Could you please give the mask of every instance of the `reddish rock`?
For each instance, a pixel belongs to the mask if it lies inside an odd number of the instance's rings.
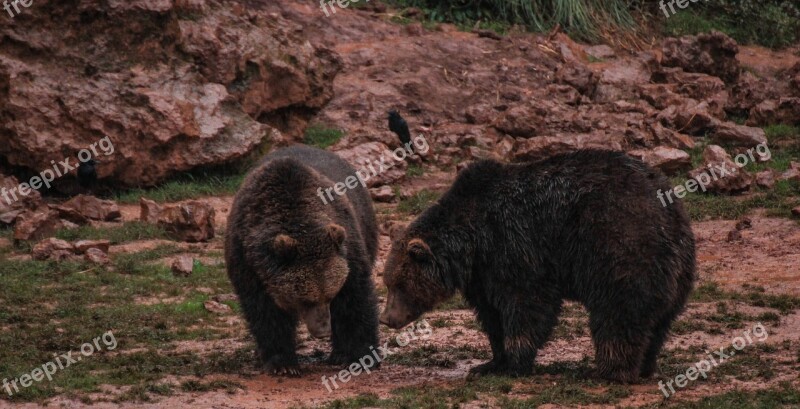
[[[693,135],[701,135],[708,131],[713,130],[720,121],[710,111],[711,107],[708,102],[702,102],[698,103],[696,100],[688,99],[680,105],[672,105],[661,111],[656,118],[665,126],[678,132]]]
[[[668,83],[673,83],[677,85],[676,92],[686,97],[701,100],[709,99],[717,95],[721,92],[726,92],[725,87],[725,83],[718,77],[700,73],[685,72],[681,69],[666,69],[671,71],[664,74],[664,80]]]
[[[36,190],[31,190],[27,196],[24,196],[19,193],[19,182],[14,176],[6,176],[0,173],[0,224],[10,225],[14,224],[16,218],[26,210],[34,210],[44,205],[41,199],[40,193]]]
[[[140,221],[147,223],[154,224],[158,223],[159,218],[162,210],[162,207],[154,201],[141,197],[140,200]]]
[[[51,236],[58,230],[65,226],[59,217],[58,212],[49,209],[45,209],[40,211],[25,211],[17,217],[14,229],[14,239],[24,241],[39,240]]]
[[[760,188],[770,189],[774,187],[775,183],[775,176],[773,170],[767,170],[756,173],[756,178],[756,183]]]
[[[629,151],[628,154],[641,160],[650,166],[654,167],[669,175],[673,175],[683,170],[691,168],[691,156],[683,150],[671,148],[663,146],[658,146],[651,150],[639,150]]]
[[[648,124],[648,127],[652,133],[653,136],[656,143],[663,146],[685,150],[694,148],[695,142],[692,137],[672,130],[665,127],[659,122],[653,122]]]
[[[385,185],[378,188],[374,188],[370,189],[370,193],[374,201],[384,203],[389,203],[395,200],[395,194],[392,188],[387,185]]]
[[[102,200],[93,196],[79,195],[62,204],[54,207],[60,214],[62,218],[78,223],[84,223],[88,220],[109,221],[114,221],[121,218],[121,213],[119,207],[115,202],[108,200]]]
[[[800,206],[793,208],[792,211],[791,211],[794,216],[796,216],[800,217]]]
[[[624,143],[624,136],[617,134],[592,133],[594,134],[589,134],[554,136],[532,138],[519,141],[513,154],[514,161],[528,161],[541,159],[558,154],[574,151],[580,149],[600,149],[622,151]]]
[[[753,126],[764,126],[774,124],[787,124],[800,125],[800,98],[781,98],[778,100],[766,100],[752,108],[746,124]]]
[[[712,32],[695,36],[686,36],[679,38],[667,38],[663,43],[661,64],[668,67],[680,67],[689,72],[703,73],[719,77],[726,81],[734,81],[739,77],[740,68],[735,56],[739,53],[739,48],[735,41],[721,32],[713,31]]]
[[[204,242],[214,238],[215,234],[214,228],[215,210],[212,206],[207,203],[200,201],[192,201],[172,206],[167,206],[163,208],[159,216],[157,224],[162,227],[173,237],[180,241],[193,242]]]
[[[599,81],[597,74],[582,64],[565,64],[555,73],[556,82],[560,84],[566,84],[572,86],[583,95],[591,96],[593,95]]]
[[[711,135],[710,138],[713,142],[721,144],[730,144],[750,148],[760,144],[767,144],[767,138],[763,128],[751,127],[742,125],[738,125],[730,122],[720,122],[716,129]]]
[[[332,82],[342,63],[333,51],[313,46],[293,22],[279,14],[265,12],[262,7],[235,5],[220,1],[125,0],[119,1],[41,2],[35,12],[1,22],[4,32],[11,30],[18,49],[34,50],[38,58],[32,59],[7,46],[0,49],[0,117],[4,118],[0,128],[4,142],[0,147],[0,155],[13,166],[39,170],[51,168],[51,161],[71,157],[74,167],[77,153],[107,134],[114,146],[113,160],[104,161],[98,168],[99,178],[132,186],[152,185],[174,174],[204,165],[216,165],[240,158],[278,137],[278,133],[258,119],[279,114],[286,132],[300,134],[309,112],[322,108],[333,95]],[[65,183],[75,178],[59,178],[56,183]]]
[[[108,254],[97,248],[89,248],[84,255],[84,259],[89,262],[96,264],[103,265],[109,264],[110,260]]]
[[[759,104],[768,99],[777,99],[779,96],[773,85],[769,80],[757,77],[748,71],[743,71],[737,82],[730,88],[730,97],[726,103],[725,110],[734,114],[742,116],[747,116],[750,111]]]
[[[800,171],[799,169],[795,169],[789,168],[784,172],[780,175],[778,179],[782,181],[787,180],[800,181]]]
[[[32,259],[41,261],[50,259],[59,260],[63,260],[66,256],[74,254],[75,250],[74,246],[66,241],[54,238],[51,237],[41,241],[35,245],[32,250]]]
[[[743,169],[738,167],[731,158],[729,154],[721,147],[716,145],[708,145],[703,153],[704,165],[689,172],[689,177],[696,180],[700,185],[704,185],[706,190],[713,193],[723,193],[727,194],[738,193],[749,189],[753,181],[753,177]]]
[[[391,150],[385,144],[378,142],[368,142],[349,149],[340,150],[335,152],[358,171],[365,170],[369,172],[370,177],[367,181],[367,186],[372,187],[396,183],[404,178],[408,164],[406,160],[397,161]],[[379,166],[382,157],[385,164],[382,172]],[[378,173],[372,177],[372,171],[369,171],[370,166]],[[397,157],[402,159],[403,155],[398,151]],[[332,181],[334,183],[343,182],[345,181]],[[324,185],[322,188],[327,189]]]
[[[232,311],[231,307],[226,304],[223,304],[219,302],[211,300],[207,300],[209,301],[204,302],[204,308],[209,312],[216,314],[226,314]]]
[[[660,110],[666,109],[668,107],[682,104],[685,98],[679,95],[675,91],[676,88],[674,84],[642,84],[637,86],[638,93],[640,97],[649,103],[654,107]]]
[[[172,273],[177,276],[182,276],[186,277],[190,276],[193,272],[194,264],[194,259],[190,256],[179,256],[172,264],[171,269]]]
[[[110,247],[110,240],[79,240],[81,241],[74,242],[73,245],[75,249],[78,254],[85,254],[88,250],[93,248],[98,249],[108,254]]]

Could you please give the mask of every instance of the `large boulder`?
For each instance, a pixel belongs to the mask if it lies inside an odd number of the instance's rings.
[[[295,26],[278,15],[217,0],[172,1],[132,0],[78,0],[69,2],[42,2],[19,19],[0,18],[0,41],[15,45],[0,48],[0,125],[0,154],[9,164],[38,172],[52,168],[51,161],[70,158],[74,167],[78,153],[108,136],[107,150],[94,149],[101,159],[112,154],[98,166],[98,177],[135,186],[152,185],[179,171],[236,160],[281,137],[279,132],[299,133],[305,120],[332,97],[332,80],[342,64],[332,52],[313,46],[296,32]],[[265,123],[281,127],[277,131]]]

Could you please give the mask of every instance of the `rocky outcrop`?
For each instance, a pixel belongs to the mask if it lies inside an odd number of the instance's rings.
[[[177,240],[189,242],[205,242],[215,237],[214,223],[215,209],[210,204],[200,201],[191,201],[174,205],[161,206],[150,200],[142,198],[140,202],[141,210],[140,221],[157,225],[165,229],[169,235]]]
[[[703,157],[704,161],[702,166],[689,172],[689,176],[704,187],[703,191],[708,191],[714,193],[721,193],[730,194],[743,192],[749,189],[753,181],[753,176],[749,174],[745,169],[738,167],[731,157],[722,147],[715,145],[708,145],[703,153]]]
[[[693,36],[686,36],[679,38],[667,38],[663,44],[663,56],[661,64],[670,67],[682,67],[686,72],[704,73],[718,77],[726,81],[734,81],[738,78],[740,69],[736,56],[739,52],[739,48],[735,41],[721,32],[714,31],[710,33]]]
[[[94,149],[103,162],[97,166],[99,179],[137,186],[154,184],[174,173],[201,166],[223,164],[243,157],[258,148],[281,137],[271,124],[290,134],[301,132],[304,121],[332,97],[332,80],[339,68],[338,58],[328,50],[314,47],[280,16],[216,0],[169,1],[131,0],[78,0],[67,2],[43,2],[21,17],[0,19],[0,69],[0,153],[10,165],[38,173],[69,157],[75,167],[78,153],[107,136],[114,149]],[[59,178],[56,187],[70,178]]]

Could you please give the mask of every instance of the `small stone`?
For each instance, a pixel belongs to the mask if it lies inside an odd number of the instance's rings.
[[[791,211],[794,216],[796,216],[800,217],[800,206],[793,208],[792,211]]]
[[[727,240],[729,242],[737,241],[741,241],[742,240],[742,236],[739,230],[733,230],[728,233]]]
[[[171,269],[174,275],[187,277],[191,275],[193,271],[194,263],[194,259],[190,256],[179,256],[172,264]]]
[[[389,203],[395,200],[395,194],[392,188],[387,185],[385,185],[378,188],[374,188],[370,189],[370,193],[372,197],[376,202]]]
[[[82,240],[73,243],[74,248],[78,254],[85,254],[89,249],[94,248],[98,249],[104,252],[104,253],[108,253],[110,246],[110,240]]]
[[[204,308],[208,311],[212,313],[219,314],[224,314],[228,313],[232,311],[231,307],[227,305],[213,300],[208,301],[204,302]]]
[[[237,302],[239,297],[235,294],[220,294],[213,297],[212,296],[212,300],[220,303],[229,302]]]
[[[758,186],[762,188],[769,189],[773,188],[775,184],[775,178],[774,174],[772,170],[765,170],[756,174],[756,182]]]
[[[110,263],[110,258],[109,260],[108,254],[97,248],[90,248],[85,252],[84,259],[87,261],[96,264],[104,265]]]
[[[744,218],[738,221],[735,227],[737,231],[739,231],[752,228],[752,220],[748,217],[744,217]]]
[[[61,260],[68,255],[72,255],[74,251],[73,245],[63,240],[52,238],[48,238],[36,244],[32,250],[32,259],[41,261],[51,259]]]

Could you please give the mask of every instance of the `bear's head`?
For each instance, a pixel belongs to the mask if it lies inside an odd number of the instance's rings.
[[[431,310],[438,304],[453,296],[455,292],[454,286],[449,282],[447,273],[441,260],[437,260],[437,256],[426,241],[421,238],[407,235],[394,242],[387,260],[383,278],[388,290],[387,304],[380,318],[380,322],[392,328],[401,328],[417,319],[424,313]]]
[[[303,320],[312,336],[322,338],[329,336],[331,332],[330,303],[342,288],[349,272],[345,246],[346,232],[343,227],[333,223],[329,223],[315,228],[308,228],[302,235],[278,234],[268,241],[268,251],[273,262],[268,276],[264,277],[265,286],[278,307],[288,312],[293,313]]]

